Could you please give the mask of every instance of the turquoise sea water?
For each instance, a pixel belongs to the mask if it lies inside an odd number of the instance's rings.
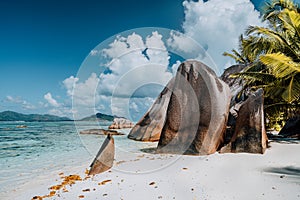
[[[106,136],[86,135],[79,135],[77,131],[93,128],[106,128],[109,123],[99,124],[96,122],[75,122],[78,124],[75,127],[74,122],[0,122],[0,196],[6,192],[11,191],[19,186],[40,176],[45,176],[52,171],[61,170],[65,167],[80,165],[83,163],[89,163],[92,159],[94,155],[98,150]],[[126,136],[122,136],[121,140],[126,138]],[[21,125],[25,128],[20,128]]]
[[[33,182],[44,182],[55,181],[55,177],[61,172],[77,173],[73,171],[76,168],[82,172],[90,165],[101,146],[106,136],[96,135],[80,135],[78,131],[95,128],[102,128],[107,129],[111,122],[104,123],[79,121],[81,122],[70,122],[0,122],[0,199],[10,199],[11,193],[20,192],[28,185],[34,185]],[[127,138],[130,129],[117,130],[125,134],[120,136],[114,136],[115,144],[116,148],[115,159],[120,160],[126,159],[126,157],[133,154],[140,153],[142,148],[151,148],[156,147],[156,143],[136,142]],[[116,170],[122,170],[127,173],[135,170],[130,167],[129,169],[119,169],[116,166]],[[146,170],[152,170],[152,166],[149,166]]]

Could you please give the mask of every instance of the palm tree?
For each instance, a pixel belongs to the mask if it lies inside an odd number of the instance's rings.
[[[246,58],[250,63],[248,67],[242,72],[235,75],[244,78],[246,88],[263,88],[265,92],[265,103],[266,113],[269,118],[275,118],[283,113],[285,117],[291,117],[288,115],[296,113],[300,106],[300,19],[300,15],[299,10],[296,4],[289,0],[273,0],[265,6],[265,12],[262,18],[269,23],[269,27],[249,26],[245,33],[246,37],[240,37],[240,53],[236,53],[241,58]],[[228,56],[228,53],[223,54]]]

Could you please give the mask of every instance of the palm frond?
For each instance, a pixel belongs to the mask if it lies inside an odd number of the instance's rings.
[[[223,56],[227,56],[232,58],[238,63],[244,63],[244,64],[248,62],[243,58],[241,54],[239,54],[236,50],[232,49],[233,54],[232,52],[232,54],[227,52],[225,52],[224,51]]]
[[[231,77],[237,78],[237,77],[241,78],[246,79],[247,82],[251,81],[252,82],[260,82],[264,84],[269,84],[275,81],[276,79],[274,75],[265,73],[257,72],[240,72],[242,73],[232,74]]]
[[[290,36],[294,36],[296,33],[298,38],[299,36],[300,38],[300,14],[292,10],[284,9],[278,16],[281,21],[282,21],[282,25],[286,33],[287,32]]]
[[[280,52],[278,53],[268,54],[260,56],[260,61],[264,64],[269,67],[272,72],[275,76],[275,77],[280,78],[288,77],[294,74],[295,73],[299,73],[300,71],[300,64],[295,62],[289,57]]]
[[[288,86],[282,94],[282,97],[286,102],[291,103],[300,99],[300,84],[295,77],[292,77]]]

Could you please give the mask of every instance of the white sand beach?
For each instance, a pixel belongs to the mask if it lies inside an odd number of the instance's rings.
[[[121,199],[125,200],[140,199],[204,199],[213,200],[226,199],[230,200],[235,199],[300,199],[300,158],[298,154],[300,151],[300,142],[271,142],[270,147],[263,155],[243,153],[235,154],[221,154],[217,153],[207,156],[190,156],[144,153],[146,152],[134,153],[129,153],[117,148],[115,161],[112,169],[85,180],[79,181],[70,186],[68,185],[63,189],[58,190],[54,196],[44,199]],[[89,165],[91,161],[83,160],[82,165],[66,169],[64,171],[56,172],[40,180],[34,180],[18,190],[11,194],[10,199],[30,199],[36,196],[43,196],[50,193],[49,187],[63,183],[62,176],[67,176],[73,174],[79,174],[84,180],[85,174],[85,170]],[[148,147],[154,147],[157,143],[144,143]]]

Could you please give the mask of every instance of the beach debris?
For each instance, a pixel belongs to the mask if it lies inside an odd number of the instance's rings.
[[[112,181],[110,180],[105,180],[97,184],[100,185],[105,185],[107,183]]]
[[[65,192],[70,192],[65,188],[63,188],[62,191]]]
[[[181,169],[186,170],[189,168],[184,167]]]
[[[31,199],[36,200],[42,200],[44,198],[48,198],[56,195],[56,192],[62,189],[63,192],[68,192],[67,188],[66,190],[66,185],[71,185],[75,184],[76,181],[82,181],[81,177],[79,175],[75,175],[63,176],[64,173],[63,172],[59,173],[59,174],[63,180],[61,184],[56,185],[49,187],[49,190],[51,190],[48,195],[40,196],[35,196]]]
[[[119,165],[126,162],[125,160],[123,160],[116,162],[116,165]]]
[[[63,181],[62,184],[65,185],[70,185],[75,184],[76,181],[82,181],[82,178],[78,175],[74,174],[76,175],[73,175],[65,176]]]
[[[82,195],[77,196],[80,198],[84,198],[86,196]]]
[[[55,185],[50,187],[49,189],[52,190],[59,190],[64,186],[60,184],[59,185]]]
[[[140,141],[148,141],[152,142],[157,141],[159,140],[164,123],[166,115],[167,108],[169,103],[172,92],[172,91],[174,84],[174,78],[172,78],[168,83],[163,90],[159,95],[151,107],[146,113],[136,124],[132,129],[129,134],[127,138]]]
[[[231,152],[236,153],[240,152],[255,153],[263,153],[267,147],[267,143],[268,139],[266,134],[264,122],[263,101],[263,89],[258,89],[257,91],[249,96],[247,100],[242,103],[238,111],[238,115],[236,121],[235,129],[234,134],[229,144],[222,148],[220,152],[223,153]]]
[[[110,169],[113,165],[115,151],[114,140],[112,136],[108,134],[102,145],[90,167],[90,169],[88,175],[93,175],[101,173]]]
[[[83,189],[82,192],[90,192],[90,189],[88,187],[87,189]]]
[[[102,135],[109,135],[107,134],[114,135],[124,135],[126,134],[113,130],[97,129],[86,129],[88,130],[84,130],[80,131],[80,134],[87,134]]]
[[[134,127],[134,123],[129,120],[125,118],[114,118],[114,119],[113,123],[109,126],[109,129],[117,129],[132,128]]]
[[[54,196],[56,193],[56,191],[49,191],[51,192],[47,195],[41,196],[35,196],[31,199],[34,200],[43,200],[44,198],[48,198]]]
[[[154,182],[150,182],[149,185],[154,185],[156,183]]]
[[[44,198],[40,196],[35,196],[31,199],[34,200],[42,200]]]
[[[179,67],[175,79],[174,86],[168,106],[164,125],[161,134],[157,149],[157,153],[171,153],[182,154],[205,155],[215,153],[222,144],[223,146],[224,133],[225,133],[231,97],[229,86],[227,84],[217,77],[214,71],[204,64],[195,60],[190,60],[183,62]]]

